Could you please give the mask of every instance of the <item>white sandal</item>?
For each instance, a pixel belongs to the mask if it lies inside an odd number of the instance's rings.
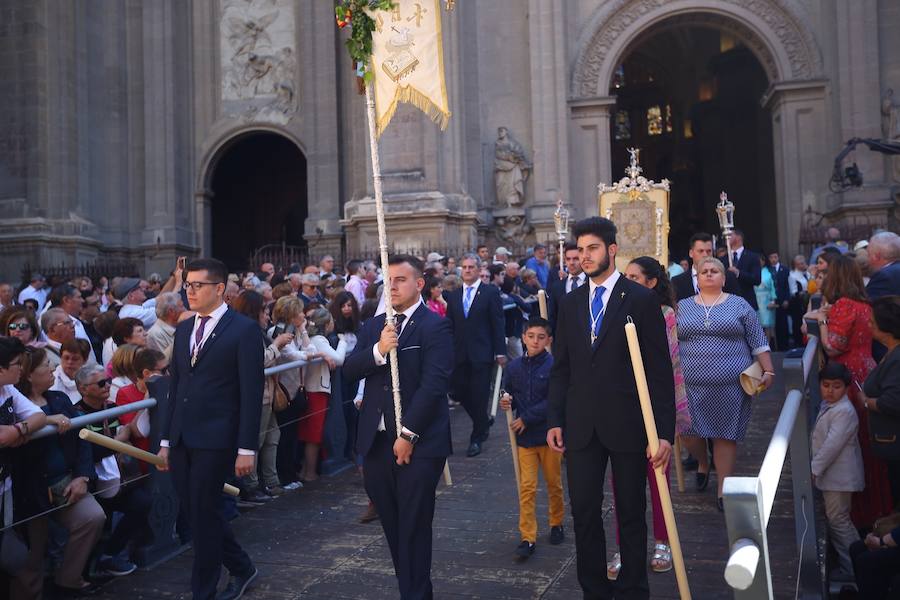
[[[616,552],[613,557],[612,560],[607,563],[607,576],[610,581],[615,581],[622,567],[620,553]]]
[[[673,567],[671,549],[667,544],[659,543],[654,545],[654,553],[650,561],[657,561],[663,563],[663,566],[651,565],[652,571],[659,573],[669,572]]]

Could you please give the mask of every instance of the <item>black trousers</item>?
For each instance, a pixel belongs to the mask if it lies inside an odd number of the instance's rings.
[[[791,318],[791,333],[795,347],[803,347],[803,334],[801,329],[803,324],[803,316],[806,311],[806,306],[803,301],[806,297],[805,294],[793,296],[789,302],[788,312]]]
[[[789,343],[788,318],[788,310],[779,306],[775,310],[775,333],[777,349],[779,351],[786,351],[790,348]]]
[[[151,495],[142,482],[124,485],[113,498],[103,498],[98,495],[96,499],[110,518],[113,512],[119,512],[123,515],[111,533],[103,552],[111,556],[115,556],[125,549],[128,543],[137,539],[148,525],[148,518],[152,504]]]
[[[297,436],[298,422],[303,412],[293,401],[284,411],[275,414],[280,430],[280,436],[276,453],[276,468],[280,483],[284,485],[298,481],[296,459],[296,455],[298,443]]]
[[[575,531],[577,574],[585,600],[617,599],[622,600],[646,600],[650,598],[647,572],[646,479],[647,459],[644,452],[617,452],[607,449],[594,434],[586,447],[576,450],[567,450],[566,457],[568,484]],[[615,583],[609,581],[603,566],[607,563],[605,534],[603,522],[603,503],[605,474],[608,459],[611,463],[615,484],[614,492],[619,524],[620,541],[619,546],[622,568]]]
[[[380,432],[375,437],[373,445],[364,459],[364,476],[365,488],[377,511],[389,546],[402,600],[429,600],[433,598],[431,578],[432,536],[432,523],[435,506],[435,492],[446,458],[433,458],[417,457],[414,450],[410,465],[397,465],[393,452],[393,439],[388,433]]]
[[[853,563],[855,576],[860,598],[867,600],[886,600],[897,598],[900,593],[900,547],[869,550],[861,540],[851,544],[849,551]]]
[[[487,439],[489,427],[488,405],[490,398],[491,374],[493,363],[478,363],[464,362],[456,365],[452,377],[454,389],[453,395],[455,400],[461,403],[472,421],[473,427],[469,442],[482,442]]]
[[[248,576],[253,568],[251,560],[237,542],[230,525],[223,515],[221,497],[223,485],[234,468],[236,450],[212,450],[188,448],[181,444],[170,449],[169,458],[173,479],[182,507],[186,509],[193,538],[194,559],[191,580],[193,600],[214,600],[223,564],[233,576]]]

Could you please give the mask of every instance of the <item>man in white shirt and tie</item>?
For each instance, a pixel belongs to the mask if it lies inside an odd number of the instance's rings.
[[[687,298],[692,297],[698,293],[697,274],[694,266],[700,259],[713,255],[713,238],[709,233],[699,232],[690,237],[688,254],[692,262],[690,269],[672,278],[672,283],[675,291],[677,301]],[[737,279],[733,273],[729,271],[726,274],[725,292],[741,295]]]
[[[564,252],[565,272],[551,272],[550,277],[551,281],[548,291],[549,304],[548,309],[551,328],[555,330],[555,325],[562,298],[584,284],[586,277],[581,267],[577,246],[574,241],[568,241],[564,246]]]

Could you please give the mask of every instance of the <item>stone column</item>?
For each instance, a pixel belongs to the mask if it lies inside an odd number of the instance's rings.
[[[194,205],[195,237],[194,244],[199,250],[200,257],[211,257],[212,249],[212,202],[215,194],[209,189],[204,189],[194,193],[195,207]]]
[[[825,81],[816,81],[776,83],[770,90],[765,99],[771,112],[773,129],[778,237],[783,254],[787,257],[794,254],[799,245],[799,234],[803,221],[803,211],[810,205],[815,210],[821,210],[819,201],[827,195],[827,186],[833,157],[829,146],[822,141],[822,134],[826,129],[826,92]]]
[[[597,187],[599,183],[612,183],[614,177],[611,171],[611,148],[610,125],[611,114],[616,102],[616,97],[600,97],[573,101],[570,104],[571,115],[569,125],[573,155],[578,156],[580,160],[569,165],[569,178],[571,182],[571,203],[574,209],[573,218],[581,218],[598,214],[598,196]]]
[[[531,94],[534,172],[530,182],[534,190],[534,203],[531,209],[531,219],[538,240],[555,239],[552,214],[555,209],[556,197],[559,192],[567,202],[573,200],[569,197],[568,166],[567,111],[566,101],[568,68],[565,60],[564,17],[565,4],[554,0],[528,0]]]

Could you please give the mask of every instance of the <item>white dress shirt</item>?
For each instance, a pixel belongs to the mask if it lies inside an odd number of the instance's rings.
[[[204,333],[199,345],[201,349],[213,332],[219,321],[228,309],[228,305],[223,303],[211,312],[204,328]],[[190,337],[190,356],[194,357],[194,354],[197,350],[196,334],[201,322],[201,316],[199,313],[194,316],[194,325]],[[255,450],[239,448],[238,455],[253,456],[257,453]],[[169,447],[169,439],[160,440],[160,447]]]
[[[471,307],[474,302],[478,292],[479,287],[482,283],[479,277],[472,285],[463,284],[462,289],[462,297],[463,307],[465,307],[467,288],[472,288],[469,307],[471,310]]]
[[[730,254],[733,258],[736,253],[735,263],[739,262],[742,256],[744,251],[744,247],[742,246],[738,248],[733,250],[730,250]]]
[[[597,316],[591,314],[591,308],[596,288],[602,285],[604,287],[604,291],[601,296],[603,303],[602,313],[604,316],[608,306],[612,291],[621,275],[616,269],[612,274],[604,281],[599,284],[595,283],[592,278],[589,281],[589,296],[588,300],[589,318],[589,325],[592,319]]]
[[[586,275],[583,271],[576,276],[568,275],[566,281],[566,293],[570,293],[576,289],[574,282],[577,281],[577,287],[583,285]]]
[[[801,292],[806,292],[808,288],[808,283],[810,279],[810,274],[806,271],[791,270],[789,274],[789,279],[790,295],[793,296]]]
[[[74,380],[68,377],[63,371],[61,365],[54,370],[54,383],[50,390],[59,391],[66,394],[73,405],[77,404],[82,398],[77,389],[77,386]]]
[[[4,404],[8,399],[12,399],[11,407],[15,415],[15,420],[17,423],[43,411],[38,406],[33,403],[12,385],[3,385],[0,389],[0,404]],[[0,500],[7,490],[11,490],[12,484],[11,477],[6,477],[0,481]]]
[[[40,290],[36,289],[31,285],[29,285],[21,291],[18,297],[18,303],[23,305],[25,300],[32,299],[38,303],[38,311],[42,310],[45,304],[50,291],[46,286],[41,288]]]
[[[402,313],[405,317],[401,326],[401,334],[407,323],[409,323],[412,316],[423,302],[421,295],[417,302]],[[373,355],[376,365],[381,366],[387,364],[387,359],[378,351],[378,343],[377,340],[373,346]],[[378,426],[378,431],[387,431],[383,413]],[[412,435],[415,434],[403,425],[402,432]],[[476,290],[472,292],[474,300],[474,295],[477,291],[477,285]]]

